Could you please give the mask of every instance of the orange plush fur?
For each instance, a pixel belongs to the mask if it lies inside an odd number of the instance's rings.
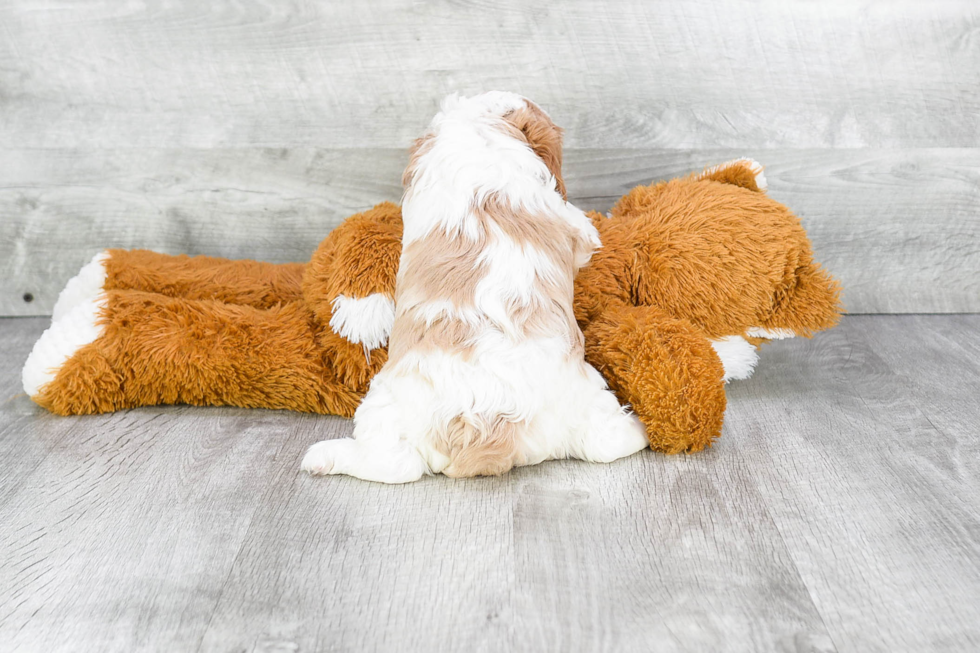
[[[308,265],[280,265],[199,257],[174,257],[143,251],[111,250],[105,263],[104,304],[100,314],[101,336],[76,351],[32,399],[53,412],[66,415],[104,412],[137,406],[170,403],[277,408],[351,416],[388,354],[384,347],[368,351],[336,334],[330,325],[335,297],[392,296],[401,248],[401,215],[398,206],[386,203],[346,220],[323,241]],[[622,402],[630,404],[645,425],[652,448],[669,453],[701,450],[720,434],[725,407],[722,364],[710,341],[737,335],[756,345],[763,340],[749,334],[752,329],[789,330],[805,337],[835,324],[840,314],[839,285],[813,261],[810,244],[796,216],[769,197],[756,185],[756,172],[745,162],[735,162],[719,169],[632,190],[613,208],[611,217],[591,214],[604,244],[575,281],[575,315],[585,335],[587,360],[599,369]]]

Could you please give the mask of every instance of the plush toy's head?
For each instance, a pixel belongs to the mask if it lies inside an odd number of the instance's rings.
[[[647,426],[652,448],[670,452],[701,450],[720,434],[725,402],[723,382],[748,377],[757,361],[756,346],[765,340],[799,335],[807,337],[838,322],[840,285],[813,261],[810,243],[798,219],[787,208],[767,196],[761,166],[749,160],[740,160],[684,178],[634,188],[617,203],[609,216],[590,214],[604,244],[576,280],[576,316],[585,334],[588,359],[602,371],[623,402],[631,404]]]
[[[788,208],[766,195],[761,168],[753,162],[742,160],[684,178],[634,188],[613,207],[609,218],[592,212],[591,216],[604,245],[577,280],[579,321],[586,324],[611,303],[657,307],[667,313],[690,320],[710,338],[733,336],[765,337],[764,333],[780,330],[805,337],[836,324],[840,314],[840,286],[813,259],[812,248],[800,221]]]

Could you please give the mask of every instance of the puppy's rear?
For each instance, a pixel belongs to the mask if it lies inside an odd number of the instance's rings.
[[[403,252],[396,287],[396,315],[389,342],[389,358],[356,414],[354,439],[317,443],[304,458],[304,468],[316,473],[344,473],[385,482],[406,482],[428,472],[462,476],[503,473],[515,465],[533,464],[546,459],[572,457],[606,462],[643,449],[647,441],[640,423],[622,410],[598,373],[584,362],[583,340],[573,315],[573,277],[598,245],[597,232],[583,213],[565,202],[561,171],[561,132],[541,109],[517,95],[496,92],[470,98],[448,97],[427,134],[417,141],[405,177]]]

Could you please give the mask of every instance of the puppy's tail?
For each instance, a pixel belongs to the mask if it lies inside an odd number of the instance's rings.
[[[465,477],[499,475],[509,471],[518,461],[517,433],[518,425],[499,415],[489,419],[479,415],[474,416],[460,415],[451,420],[444,435],[437,444],[437,448],[450,459],[450,463],[442,472],[449,477]]]

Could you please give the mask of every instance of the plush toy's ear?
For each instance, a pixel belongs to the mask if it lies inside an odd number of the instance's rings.
[[[551,121],[550,117],[533,102],[526,101],[527,106],[504,115],[505,120],[515,127],[538,157],[540,157],[556,180],[557,189],[563,198],[567,198],[565,186],[562,175],[562,139],[563,131]]]
[[[767,188],[767,182],[763,172],[763,166],[754,160],[747,158],[743,158],[724,163],[720,165],[706,168],[703,172],[694,174],[695,180],[711,180],[734,185],[758,192],[765,192]]]

